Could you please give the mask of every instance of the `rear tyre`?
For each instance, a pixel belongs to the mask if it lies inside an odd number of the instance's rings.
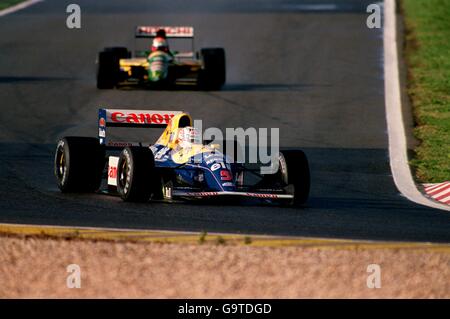
[[[110,48],[105,48],[103,51],[99,52],[97,66],[97,89],[110,89],[114,88],[121,79],[120,64],[120,59],[130,58],[131,54],[126,47],[114,47]]]
[[[208,48],[206,49],[202,49],[200,53],[203,64],[203,68],[200,70],[198,81],[200,89],[207,90],[219,90],[224,84],[226,80],[226,69],[225,50],[222,48]]]
[[[147,202],[156,188],[156,184],[160,186],[159,174],[156,174],[154,166],[154,159],[152,151],[148,148],[138,147],[126,147],[121,153],[119,158],[117,176],[117,190],[123,200],[129,202]]]
[[[62,192],[95,192],[100,186],[103,171],[105,163],[105,151],[104,147],[100,145],[98,138],[82,137],[65,137],[58,142],[56,149],[54,164],[54,173],[56,177],[58,186]]]

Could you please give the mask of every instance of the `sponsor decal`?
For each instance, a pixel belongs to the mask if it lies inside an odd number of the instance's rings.
[[[224,162],[217,162],[213,164],[210,169],[214,172],[215,171],[222,168],[225,169],[226,169],[226,166]]]
[[[200,196],[204,197],[211,196],[216,196],[220,194],[217,192],[197,192],[195,193],[187,193],[187,195],[192,196]]]
[[[214,163],[224,163],[224,159],[223,156],[219,155],[215,155],[215,156],[211,158],[210,159],[211,155],[205,155],[204,158],[207,159],[206,162],[207,165],[210,165]]]
[[[225,170],[221,170],[220,172],[220,176],[221,180],[225,181],[229,181],[233,178],[231,173],[229,172],[231,171]]]
[[[278,196],[274,194],[268,194],[252,193],[246,193],[247,196],[261,198],[265,198],[274,199],[278,198]]]
[[[127,142],[117,142],[111,141],[113,142],[109,142],[108,141],[107,146],[118,147],[126,147],[133,146],[133,143]]]
[[[108,185],[117,186],[117,169],[119,157],[110,156],[109,158],[108,169]]]
[[[168,158],[168,153],[171,149],[168,147],[164,147],[155,153],[156,149],[155,151],[151,150],[154,152],[154,158],[156,161],[160,161]]]
[[[167,114],[153,113],[129,113],[117,111],[111,113],[111,123],[119,123],[142,124],[168,124],[173,116],[175,114],[171,114],[165,113]]]
[[[227,183],[222,183],[222,186],[226,187],[230,187],[234,186],[234,184],[230,182],[225,182]]]
[[[142,35],[155,36],[157,31],[161,29],[165,30],[167,36],[179,36],[192,37],[193,35],[193,27],[185,26],[178,26],[174,27],[166,26],[139,26],[137,29],[137,33],[138,35]]]
[[[110,167],[109,168],[108,177],[111,178],[116,178],[117,176],[117,167],[112,166]]]

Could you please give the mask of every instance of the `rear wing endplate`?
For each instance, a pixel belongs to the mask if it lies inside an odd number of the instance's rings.
[[[173,117],[178,114],[183,113],[182,111],[150,110],[113,109],[100,108],[98,114],[98,136],[101,144],[106,146],[106,127],[139,127],[143,128],[147,127],[165,128]]]

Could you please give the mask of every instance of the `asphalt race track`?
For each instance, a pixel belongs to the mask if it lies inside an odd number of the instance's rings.
[[[11,223],[223,232],[383,240],[450,242],[450,215],[446,212],[419,206],[403,198],[395,188],[389,167],[384,99],[382,52],[382,30],[370,30],[365,26],[367,1],[293,1],[232,0],[150,1],[77,1],[82,10],[82,28],[74,31],[66,27],[66,1],[48,0],[0,19],[0,222]],[[119,198],[99,195],[63,195],[56,188],[53,173],[53,153],[57,138],[67,135],[97,136],[97,110],[99,106],[114,108],[182,109],[203,120],[204,126],[229,127],[279,127],[282,147],[304,149],[309,158],[312,171],[312,193],[306,207],[300,209],[245,205],[165,204],[158,203],[140,204],[123,203]],[[96,90],[94,61],[97,53],[105,46],[118,45],[133,46],[133,27],[138,24],[171,25],[194,25],[196,34],[196,47],[224,46],[227,53],[227,84],[223,91],[205,92],[192,91]]]

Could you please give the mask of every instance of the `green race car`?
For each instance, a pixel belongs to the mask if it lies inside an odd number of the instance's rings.
[[[150,50],[136,50],[133,55],[126,47],[109,47],[100,52],[97,61],[97,89],[110,89],[123,86],[136,85],[152,88],[170,88],[182,85],[186,85],[205,90],[218,90],[225,84],[226,74],[225,50],[221,48],[204,48],[196,53],[194,49],[194,27],[138,26],[135,32],[135,39],[152,39],[152,45]],[[186,39],[191,40],[191,52],[169,51],[168,38],[173,39]]]

